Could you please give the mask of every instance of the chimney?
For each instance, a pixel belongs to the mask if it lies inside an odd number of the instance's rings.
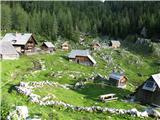
[[[18,32],[16,30],[15,37],[17,37]]]
[[[16,32],[15,36],[18,37],[20,37],[21,34],[16,31]]]

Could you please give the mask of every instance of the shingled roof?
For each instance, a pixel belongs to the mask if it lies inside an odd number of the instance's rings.
[[[119,80],[125,75],[123,74],[118,73],[114,72],[112,73],[111,73],[109,77],[116,80]]]
[[[12,42],[6,41],[1,40],[0,43],[0,54],[5,55],[15,55],[19,56],[19,55],[16,50],[11,43]]]
[[[152,75],[153,80],[157,83],[157,84],[160,89],[160,73]]]
[[[112,45],[120,46],[120,41],[112,40],[111,41]]]
[[[53,42],[45,42],[42,44],[44,44],[49,48],[54,48],[55,46],[51,43]]]
[[[77,56],[86,56],[90,55],[90,54],[89,50],[72,50],[69,55],[68,57],[71,58],[75,58]]]
[[[96,62],[90,54],[89,50],[72,50],[68,56],[68,58],[75,58],[77,56],[86,56],[94,63],[92,64],[96,64]]]
[[[5,41],[9,41],[14,45],[25,45],[32,35],[32,33],[7,33],[3,38],[2,40]]]
[[[64,41],[66,42],[62,43],[62,46],[68,45],[69,44],[68,41]]]

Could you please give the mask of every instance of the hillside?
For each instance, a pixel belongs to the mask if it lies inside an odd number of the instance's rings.
[[[138,103],[127,103],[123,102],[124,96],[134,92],[135,88],[138,86],[152,74],[160,72],[160,67],[157,63],[159,59],[154,57],[143,57],[139,55],[126,50],[122,48],[118,49],[103,49],[99,51],[93,51],[92,54],[97,62],[97,66],[91,67],[80,65],[69,61],[63,56],[66,56],[68,52],[58,50],[53,54],[42,54],[30,56],[22,56],[19,60],[9,61],[1,61],[2,71],[1,81],[2,95],[2,117],[4,118],[13,107],[19,105],[26,105],[29,109],[30,116],[31,115],[39,114],[38,115],[42,116],[42,119],[59,119],[66,120],[75,119],[79,120],[88,119],[111,119],[115,120],[120,119],[124,119],[137,120],[142,118],[128,116],[130,115],[118,115],[107,113],[101,113],[79,112],[74,111],[61,107],[43,106],[37,105],[39,104],[29,102],[27,97],[18,93],[15,89],[15,85],[18,85],[20,82],[47,81],[57,82],[64,85],[66,84],[73,85],[82,80],[88,79],[98,74],[108,77],[112,71],[116,66],[116,70],[123,70],[127,76],[129,80],[129,82],[126,89],[120,89],[106,85],[99,80],[95,82],[89,81],[85,84],[84,88],[78,89],[69,89],[65,90],[62,88],[57,87],[45,86],[41,89],[35,88],[34,93],[42,96],[49,95],[54,95],[56,100],[75,105],[82,106],[90,106],[95,105],[105,107],[127,109],[136,108],[141,111],[147,107],[141,105]],[[116,101],[104,103],[98,100],[99,95],[105,94],[108,93],[114,93],[120,98]],[[44,65],[42,70],[39,66],[40,62]],[[148,119],[153,119],[151,118],[145,118]]]
[[[2,60],[0,61],[1,95],[1,114],[0,119],[5,120],[11,116],[17,120],[19,118],[17,107],[24,108],[21,112],[29,111],[29,117],[37,116],[43,120],[122,120],[150,120],[155,119],[158,115],[160,118],[160,110],[145,104],[139,104],[145,102],[151,104],[160,105],[160,83],[159,79],[160,75],[160,2],[144,1],[122,1],[69,1],[6,1],[2,0],[1,5],[1,28],[0,57]],[[71,56],[69,61],[68,57],[69,50],[75,50],[75,55]],[[140,96],[144,100],[138,98],[138,86],[143,87]],[[111,86],[112,81],[117,86],[126,86],[126,89]],[[103,99],[112,100],[107,102]],[[15,60],[7,60],[9,59],[17,59]],[[112,77],[108,77],[114,74]],[[87,49],[91,51],[90,53]],[[143,86],[144,81],[146,81]]]

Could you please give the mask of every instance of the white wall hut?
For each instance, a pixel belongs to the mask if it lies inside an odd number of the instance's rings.
[[[19,55],[16,50],[11,43],[12,42],[6,41],[2,41],[1,39],[0,44],[0,59],[4,59],[4,60],[6,59],[10,60],[14,60],[19,58]]]
[[[119,48],[121,44],[120,41],[115,40],[111,40],[109,43],[109,46],[113,48]]]

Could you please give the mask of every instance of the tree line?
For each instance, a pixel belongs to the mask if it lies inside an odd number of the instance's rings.
[[[62,1],[64,2],[54,1],[25,1],[13,2],[2,2],[1,9],[1,27],[2,31],[10,32],[11,30],[15,30],[19,32],[31,32],[45,36],[49,39],[56,40],[59,35],[70,40],[77,41],[79,36],[81,32],[89,34],[96,36],[97,35],[107,35],[116,38],[124,38],[128,35],[135,35],[141,33],[142,29],[146,31],[146,37],[150,38],[160,33],[160,2],[119,2],[110,1],[105,2],[91,1],[86,2],[82,1],[76,2]]]

